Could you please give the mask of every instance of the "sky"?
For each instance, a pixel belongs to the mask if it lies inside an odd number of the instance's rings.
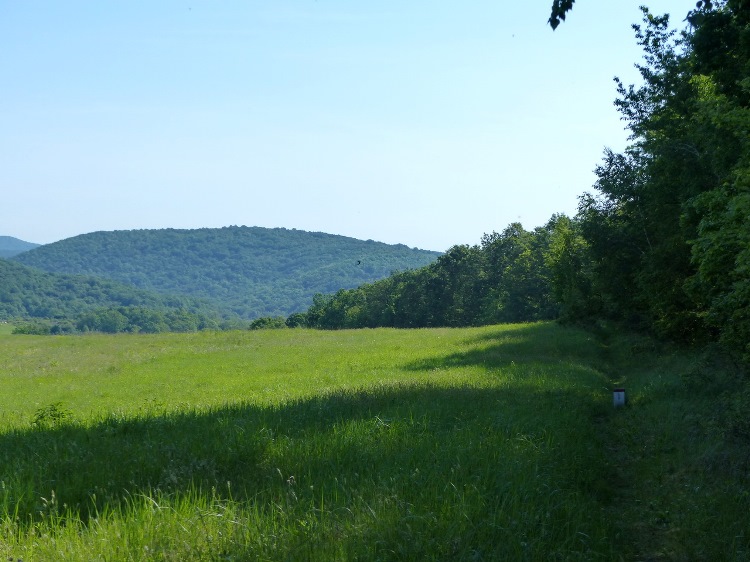
[[[546,23],[552,1],[446,0],[226,0],[0,1],[0,234],[42,244],[99,230],[220,227],[234,225],[294,228],[440,251],[457,244],[478,244],[483,236],[518,221],[528,229],[543,225],[555,213],[575,214],[579,196],[592,188],[605,147],[622,151],[628,138],[614,106],[616,77],[637,84],[635,64],[643,58],[630,26],[642,19],[638,6],[646,2],[654,13],[670,13],[679,28],[694,2],[687,0],[579,0],[565,22],[554,33]]]

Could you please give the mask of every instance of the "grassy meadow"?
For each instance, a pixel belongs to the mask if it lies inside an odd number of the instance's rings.
[[[750,560],[747,442],[728,434],[731,407],[715,412],[730,382],[697,396],[705,366],[687,353],[662,351],[649,342],[540,323],[464,329],[323,331],[289,330],[148,335],[24,336],[0,334],[0,560],[322,560]],[[630,405],[615,411],[610,390],[616,382],[628,386]]]

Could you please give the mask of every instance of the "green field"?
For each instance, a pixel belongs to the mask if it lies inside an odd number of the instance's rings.
[[[0,559],[9,560],[501,560],[748,560],[750,552],[747,444],[727,436],[727,420],[711,410],[727,387],[707,390],[695,368],[699,360],[683,352],[667,352],[645,340],[597,336],[585,331],[545,323],[464,329],[323,331],[294,330],[148,335],[30,337],[0,334]],[[626,383],[631,401],[626,408],[614,410],[611,390],[614,383]]]

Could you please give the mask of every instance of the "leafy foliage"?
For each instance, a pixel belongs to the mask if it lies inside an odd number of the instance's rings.
[[[288,327],[286,321],[285,317],[262,317],[251,322],[249,327],[251,330],[266,329],[280,329]]]
[[[548,22],[553,30],[557,28],[561,22],[566,19],[566,15],[572,8],[575,0],[554,0],[551,10],[551,14]]]
[[[299,316],[288,320],[289,324],[331,329],[387,326],[407,328],[438,326],[465,326],[509,322],[530,321],[554,318],[558,312],[551,282],[552,269],[557,267],[556,259],[550,254],[552,237],[563,217],[554,217],[546,226],[528,232],[518,223],[511,224],[503,232],[486,235],[478,246],[457,245],[451,248],[434,263],[419,269],[398,273],[385,279],[348,290],[341,290],[332,295],[317,294],[303,321]]]
[[[64,407],[61,402],[56,402],[38,409],[33,416],[32,426],[36,428],[45,429],[56,428],[72,418],[72,412]]]
[[[750,360],[750,282],[750,135],[750,18],[740,2],[728,2],[692,15],[693,31],[679,34],[670,29],[668,16],[655,16],[643,8],[643,26],[635,25],[636,38],[645,51],[644,63],[638,66],[644,83],[627,87],[618,81],[619,98],[616,104],[631,133],[631,145],[620,155],[607,150],[604,161],[597,169],[597,193],[582,196],[577,218],[587,251],[588,273],[578,292],[561,295],[567,306],[581,310],[581,301],[588,298],[588,313],[624,321],[669,338],[692,342],[718,339]]]
[[[350,288],[385,277],[394,271],[420,267],[434,261],[439,253],[321,233],[252,227],[227,227],[218,229],[176,230],[172,229],[101,232],[83,235],[40,247],[15,257],[17,261],[51,272],[89,275],[129,284],[139,288],[166,294],[176,294],[210,300],[218,308],[248,320],[265,316],[284,316],[303,310],[312,303],[312,296],[318,292],[333,292],[342,288]]]

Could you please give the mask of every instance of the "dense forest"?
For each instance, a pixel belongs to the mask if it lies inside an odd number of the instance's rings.
[[[0,258],[0,321],[23,320],[16,332],[37,333],[63,333],[75,331],[132,332],[189,331],[211,327],[238,326],[239,322],[227,316],[222,317],[210,304],[194,298],[162,295],[115,282],[82,276],[47,273]]]
[[[290,315],[311,305],[314,294],[332,292],[380,279],[394,272],[421,267],[434,261],[440,253],[327,234],[284,229],[270,229],[255,227],[227,227],[218,229],[177,230],[173,229],[100,232],[82,235],[39,247],[13,257],[14,261],[49,272],[84,275],[117,281],[142,289],[169,295],[180,295],[204,299],[225,313],[249,320],[267,316]]]
[[[740,0],[702,4],[687,15],[688,29],[679,32],[671,27],[668,16],[655,15],[643,8],[643,23],[633,26],[637,40],[644,50],[644,59],[638,66],[643,83],[629,86],[617,80],[616,106],[630,134],[630,144],[621,154],[607,149],[596,171],[598,179],[592,192],[582,194],[575,217],[555,216],[545,226],[527,232],[518,223],[485,237],[479,246],[455,246],[429,266],[331,295],[318,295],[307,313],[290,318],[288,323],[328,328],[367,326],[456,326],[560,317],[565,320],[583,322],[608,320],[674,341],[690,343],[719,342],[745,360],[750,360],[750,47],[750,9]]]

